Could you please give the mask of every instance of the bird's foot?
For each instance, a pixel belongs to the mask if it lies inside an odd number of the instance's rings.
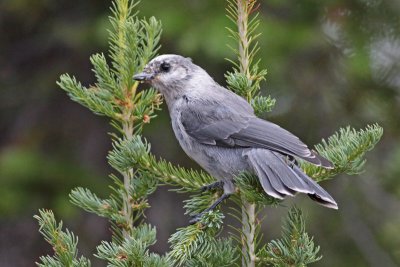
[[[222,181],[218,181],[216,182],[215,182],[211,184],[203,186],[200,189],[200,191],[203,192],[209,191],[213,189],[222,189],[224,185],[224,182]]]
[[[190,224],[194,224],[200,222],[203,215],[208,212],[214,210],[223,200],[227,199],[230,195],[231,194],[225,194],[225,193],[215,201],[211,206],[200,213],[195,215],[191,216],[191,220],[189,222]]]
[[[191,219],[189,220],[189,224],[192,225],[197,223],[201,221],[202,215],[203,217],[204,212],[201,212],[201,213],[191,216]]]

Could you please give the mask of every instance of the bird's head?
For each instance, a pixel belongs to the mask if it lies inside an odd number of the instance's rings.
[[[168,95],[174,95],[186,88],[188,83],[192,77],[195,71],[197,66],[193,64],[190,58],[187,58],[177,55],[168,54],[159,56],[150,61],[144,68],[143,72],[137,74],[133,76],[133,79],[151,84],[153,86],[163,94],[167,96]]]

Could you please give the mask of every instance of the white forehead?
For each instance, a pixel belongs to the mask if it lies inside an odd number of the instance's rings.
[[[151,63],[158,62],[167,61],[171,59],[183,58],[181,57],[183,56],[172,54],[163,54],[165,55],[161,55],[156,57],[149,62]]]

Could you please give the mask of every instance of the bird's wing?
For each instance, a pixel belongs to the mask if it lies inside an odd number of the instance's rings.
[[[250,120],[253,116],[252,113],[241,112],[239,107],[237,111],[231,107],[233,105],[225,105],[215,102],[207,102],[205,105],[194,102],[190,102],[181,112],[181,122],[186,132],[192,137],[201,143],[211,145],[235,147],[234,141],[231,137],[231,135],[247,127]]]
[[[233,105],[228,105],[212,102],[205,106],[194,103],[188,103],[188,106],[181,112],[181,121],[187,134],[201,143],[211,145],[227,147],[258,148],[264,148],[279,152],[283,154],[298,157],[315,164],[327,167],[332,167],[330,162],[312,151],[297,137],[284,129],[273,123],[257,118],[255,115],[248,112],[243,112],[240,107],[233,108]]]

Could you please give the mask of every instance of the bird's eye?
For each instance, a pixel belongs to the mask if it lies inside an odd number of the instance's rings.
[[[160,70],[164,72],[168,72],[169,71],[171,67],[169,63],[165,62],[163,62],[160,66]]]

